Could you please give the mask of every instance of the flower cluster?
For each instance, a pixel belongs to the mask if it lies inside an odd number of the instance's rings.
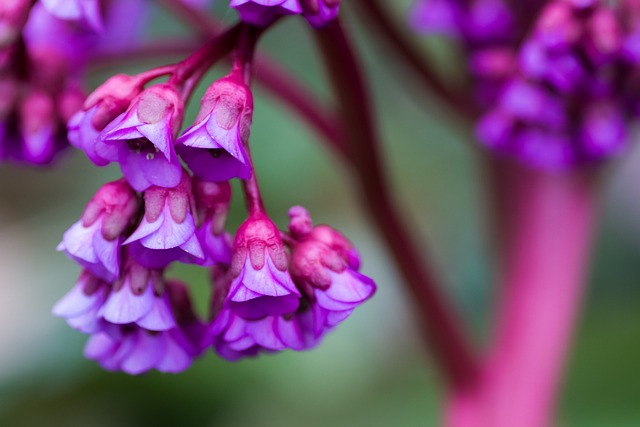
[[[503,1],[476,1],[464,7],[454,2],[425,0],[419,6],[422,11],[417,21],[424,29],[439,30],[462,38],[469,53],[469,69],[476,82],[476,99],[485,112],[478,122],[477,133],[481,143],[495,152],[517,158],[531,165],[547,169],[559,169],[597,162],[618,153],[625,145],[629,117],[636,116],[638,107],[632,103],[638,88],[634,82],[638,63],[637,39],[639,10],[636,1],[619,1],[615,6],[603,1],[554,0],[545,5],[541,2],[524,2],[533,10],[540,9],[532,28],[525,33],[511,25],[516,17],[516,8]],[[448,17],[446,27],[437,27],[436,12]],[[484,29],[477,32],[478,16],[483,17]]]
[[[176,65],[156,68],[133,76],[115,75],[94,91],[68,123],[70,141],[98,167],[117,162],[124,178],[104,185],[89,202],[80,220],[66,232],[58,248],[84,268],[77,284],[53,309],[74,328],[91,336],[85,348],[86,357],[97,360],[106,369],[138,374],[153,369],[165,372],[181,372],[209,346],[227,360],[287,349],[302,350],[314,347],[324,335],[349,316],[356,307],[374,294],[376,287],[373,281],[359,272],[359,256],[349,241],[329,226],[313,226],[307,211],[300,207],[291,208],[289,233],[281,232],[269,218],[263,206],[248,146],[254,96],[245,81],[246,53],[239,51],[230,74],[212,83],[201,100],[201,108],[193,124],[182,132],[185,104],[194,85],[189,81],[207,67],[208,46]],[[164,276],[173,263],[191,264],[211,269],[213,297],[209,322],[200,321],[192,310],[187,287]],[[224,230],[231,196],[230,178],[242,179],[249,216],[232,237]],[[156,77],[169,75],[165,83],[150,84]]]
[[[0,92],[2,96],[0,103],[0,160],[37,165],[47,165],[54,161],[60,152],[68,146],[65,124],[81,106],[84,99],[83,87],[83,75],[90,55],[131,44],[136,26],[125,26],[123,16],[134,20],[144,14],[144,5],[140,1],[112,0],[105,7],[105,21],[98,14],[97,1],[69,1],[65,2],[44,0],[33,5],[34,1],[16,0],[1,3],[0,8]],[[100,35],[94,31],[98,28],[102,30]]]

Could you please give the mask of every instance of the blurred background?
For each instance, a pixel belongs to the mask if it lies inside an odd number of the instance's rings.
[[[95,168],[82,153],[70,151],[54,170],[38,170],[4,165],[0,166],[0,427],[64,426],[280,426],[437,426],[445,391],[412,322],[411,304],[395,269],[359,202],[359,193],[343,163],[289,111],[258,87],[251,140],[268,211],[281,229],[287,225],[286,209],[298,203],[308,207],[316,223],[327,223],[344,232],[362,252],[364,273],[378,281],[378,293],[311,353],[287,353],[234,363],[225,362],[210,352],[180,375],[152,373],[138,377],[106,372],[81,355],[86,337],[50,315],[51,306],[74,285],[80,269],[55,249],[64,231],[81,215],[85,205],[102,183],[119,177],[118,167]],[[469,129],[441,109],[428,93],[409,93],[400,81],[406,77],[355,19],[354,11],[345,7],[347,26],[355,34],[374,94],[390,177],[406,216],[415,224],[415,234],[431,257],[479,343],[487,336],[492,304],[492,236],[482,154],[470,144]],[[640,150],[634,149],[610,167],[602,195],[601,219],[591,265],[590,280],[559,407],[561,426],[640,426],[640,243]],[[324,99],[330,96],[310,33],[302,19],[287,19],[267,34],[259,48],[285,64]],[[169,272],[169,276],[186,278],[198,299],[197,307],[204,315],[209,294],[205,272],[182,266]],[[187,30],[160,10],[151,15],[150,35],[187,34]],[[98,69],[92,72],[91,89],[117,71],[140,71],[169,60]],[[235,227],[245,218],[240,193],[236,193],[228,228]],[[448,67],[447,48],[436,41],[424,45],[441,59],[439,66]],[[217,15],[233,21],[235,15],[218,2]],[[189,124],[197,112],[197,95],[184,121]],[[204,81],[210,81],[226,72],[221,65]],[[407,0],[396,5],[399,14],[406,10]]]

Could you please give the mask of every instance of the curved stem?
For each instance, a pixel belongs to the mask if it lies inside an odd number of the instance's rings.
[[[417,313],[420,317],[420,324],[433,344],[437,359],[448,381],[454,388],[465,388],[474,378],[476,369],[474,355],[448,302],[441,293],[434,276],[424,260],[420,258],[408,228],[396,209],[396,204],[389,190],[378,150],[380,145],[373,120],[372,103],[368,96],[360,70],[349,42],[338,20],[316,32],[316,39],[324,58],[341,107],[341,114],[345,128],[345,137],[349,144],[349,152],[361,184],[366,205],[389,248],[418,307]]]
[[[202,40],[170,40],[156,41],[133,47],[119,50],[111,50],[99,53],[93,56],[88,59],[88,66],[95,68],[109,66],[120,63],[160,58],[165,60],[167,56],[184,56],[189,54],[201,46]]]
[[[477,117],[478,112],[472,99],[464,94],[469,91],[456,91],[440,77],[423,58],[421,54],[413,42],[407,38],[399,28],[388,18],[389,12],[385,11],[378,0],[356,0],[362,15],[372,23],[373,33],[384,38],[393,52],[407,64],[419,78],[422,83],[448,105],[451,110],[457,112],[470,119]]]
[[[347,155],[345,147],[343,143],[341,123],[334,111],[326,107],[289,72],[264,56],[258,54],[254,60],[255,79],[275,98],[279,99],[289,106],[292,111],[297,114],[340,155],[346,159]],[[219,33],[222,25],[205,13],[195,10],[180,0],[161,0],[167,8],[180,16],[189,23],[191,28],[204,37],[212,37]]]

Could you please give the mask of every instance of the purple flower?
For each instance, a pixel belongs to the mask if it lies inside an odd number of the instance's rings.
[[[75,286],[60,300],[54,306],[52,312],[56,317],[63,317],[72,328],[88,334],[101,331],[104,326],[103,322],[98,313],[104,304],[110,291],[110,285],[106,282],[96,277],[88,270],[84,270],[81,274]]]
[[[252,357],[262,352],[267,353],[281,351],[288,348],[299,351],[305,349],[305,342],[302,329],[298,323],[298,319],[294,316],[267,316],[257,320],[248,320],[234,314],[233,310],[225,309],[218,316],[212,326],[210,332],[212,336],[214,349],[223,358],[232,361],[238,360],[244,357]]]
[[[159,84],[144,90],[133,102],[127,111],[119,116],[104,129],[100,135],[100,141],[96,145],[96,153],[102,158],[119,163],[124,176],[136,191],[143,191],[152,186],[172,188],[179,184],[182,172],[179,160],[174,150],[173,142],[182,122],[183,114],[183,101],[175,88],[166,84]]]
[[[191,210],[193,205],[192,186],[190,176],[185,172],[182,176],[180,183],[174,188],[151,187],[144,192],[145,208],[145,214],[141,222],[133,233],[123,244],[131,246],[130,250],[133,257],[142,264],[150,268],[162,268],[171,262],[179,259],[184,261],[189,255],[202,260],[206,257],[198,240],[194,218]]]
[[[62,240],[57,249],[64,252],[71,258],[100,278],[109,281],[115,280],[120,274],[120,248],[124,234],[130,226],[132,220],[138,214],[140,203],[135,193],[124,180],[118,180],[104,185],[89,202],[80,220],[65,232]]]
[[[134,99],[142,90],[141,81],[134,76],[119,74],[110,78],[86,98],[83,109],[74,114],[67,124],[69,141],[71,145],[83,151],[96,166],[106,166],[111,161],[97,154],[96,145],[101,144],[99,137],[101,131],[111,122],[126,111]]]
[[[302,0],[301,4],[303,11],[303,15],[314,28],[321,28],[325,26],[336,18],[339,12],[339,8],[341,0]]]
[[[194,125],[186,130],[182,136],[177,140],[177,151],[185,162],[195,175],[209,181],[224,181],[236,177],[246,179],[251,176],[252,168],[244,146],[248,139],[253,107],[253,98],[250,90],[235,73],[230,75],[215,82],[209,87],[201,101],[201,108]]]
[[[78,22],[82,23],[99,32],[103,30],[103,25],[100,10],[100,5],[99,0],[40,0],[44,7],[52,14],[60,19]]]
[[[102,367],[109,370],[120,370],[135,375],[154,369],[165,372],[179,372],[187,368],[204,349],[202,344],[205,328],[194,315],[186,288],[181,284],[174,282],[165,282],[160,271],[147,269],[129,260],[125,275],[111,285],[98,279],[86,270],[81,275],[77,285],[54,306],[53,314],[66,319],[69,325],[91,336],[85,348],[86,358],[97,360]]]
[[[233,278],[227,299],[229,308],[237,315],[245,319],[253,320],[272,315],[285,315],[295,312],[299,305],[300,294],[293,282],[287,270],[287,259],[284,247],[278,230],[271,220],[264,214],[258,213],[251,216],[243,223],[237,231],[232,258],[232,274]]]
[[[302,13],[302,9],[298,0],[231,0],[230,7],[237,10],[242,20],[248,23],[259,26],[264,26],[269,24],[274,21],[277,17],[284,15],[293,15]]]
[[[316,342],[328,331],[347,318],[356,307],[371,297],[377,289],[373,280],[357,271],[360,266],[359,256],[350,242],[334,229],[323,225],[312,227],[310,217],[304,208],[298,206],[291,209],[289,213],[291,218],[290,232],[295,241],[292,245],[291,264],[291,274],[295,282],[303,291],[308,302],[307,314],[302,310],[298,314],[305,334],[311,334],[311,340],[307,337],[307,346],[311,342]]]

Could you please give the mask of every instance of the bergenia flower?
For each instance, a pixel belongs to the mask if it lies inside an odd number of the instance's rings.
[[[300,326],[296,316],[268,316],[255,320],[248,320],[234,314],[233,310],[227,308],[220,313],[213,324],[210,332],[213,337],[213,347],[218,355],[230,361],[235,361],[245,357],[252,357],[262,353],[269,353],[291,349],[298,351],[305,349],[303,330]]]
[[[100,132],[110,123],[127,110],[135,98],[142,90],[141,82],[134,76],[119,74],[110,78],[87,97],[82,110],[78,111],[68,122],[68,136],[70,144],[84,152],[90,160],[98,166],[106,166],[110,161],[96,153],[96,145],[101,143],[99,139]]]
[[[124,234],[128,231],[132,221],[138,214],[140,203],[138,197],[125,180],[118,180],[104,185],[89,202],[80,221],[76,222],[64,235],[62,240],[57,249],[63,251],[72,259],[89,270],[96,276],[107,281],[115,280],[119,276],[120,270],[120,248]]]
[[[145,212],[141,222],[133,233],[123,244],[130,246],[130,253],[142,264],[150,268],[162,268],[171,262],[179,259],[186,260],[190,256],[204,261],[205,256],[196,235],[196,228],[192,210],[194,202],[192,192],[191,178],[185,171],[179,184],[174,188],[151,187],[144,192]]]
[[[302,13],[302,9],[298,0],[230,0],[230,7],[237,10],[242,20],[248,23],[259,26],[266,26],[272,22],[280,16],[287,15],[293,15]]]
[[[225,181],[235,177],[246,179],[250,177],[252,172],[251,165],[244,146],[248,139],[253,109],[253,98],[249,88],[235,72],[213,83],[207,90],[201,101],[201,109],[195,121],[195,125],[187,129],[177,141],[177,151],[185,162],[195,175],[209,181]]]
[[[96,153],[102,158],[119,163],[124,176],[135,190],[143,191],[152,186],[171,188],[179,185],[182,172],[179,160],[175,152],[173,143],[182,123],[184,108],[182,98],[175,88],[167,84],[158,84],[144,90],[132,103],[128,110],[113,121],[100,134],[100,141],[96,146]]]
[[[311,334],[311,340],[307,337],[307,342],[319,340],[322,335],[347,318],[355,308],[371,297],[377,289],[373,280],[358,272],[360,265],[359,255],[351,243],[339,232],[327,226],[322,225],[311,228],[311,221],[307,212],[304,208],[298,206],[291,209],[289,213],[291,218],[290,231],[296,242],[292,246],[290,269],[295,283],[304,291],[311,314],[299,314],[304,333]]]
[[[104,29],[100,9],[100,0],[40,0],[44,7],[52,14],[60,19],[72,21],[84,24],[96,31],[100,32]]]
[[[88,334],[100,332],[104,326],[103,320],[98,314],[104,304],[111,289],[110,283],[104,281],[96,276],[88,270],[84,270],[81,274],[76,284],[62,299],[57,302],[53,308],[52,313],[56,316],[64,318],[72,328]]]
[[[229,307],[233,313],[245,319],[254,320],[270,315],[285,315],[295,312],[299,305],[300,293],[293,282],[287,270],[287,256],[278,230],[271,220],[263,213],[254,213],[240,227],[237,232],[233,250],[231,271],[233,278],[227,298]]]
[[[65,318],[72,327],[91,335],[84,350],[87,358],[97,360],[104,369],[119,370],[135,375],[154,369],[165,372],[179,372],[187,368],[195,357],[202,352],[202,334],[204,328],[194,315],[183,284],[165,282],[160,271],[147,269],[128,259],[124,275],[111,285],[96,278],[87,271],[83,272],[76,286],[56,304],[53,310],[55,315]]]

